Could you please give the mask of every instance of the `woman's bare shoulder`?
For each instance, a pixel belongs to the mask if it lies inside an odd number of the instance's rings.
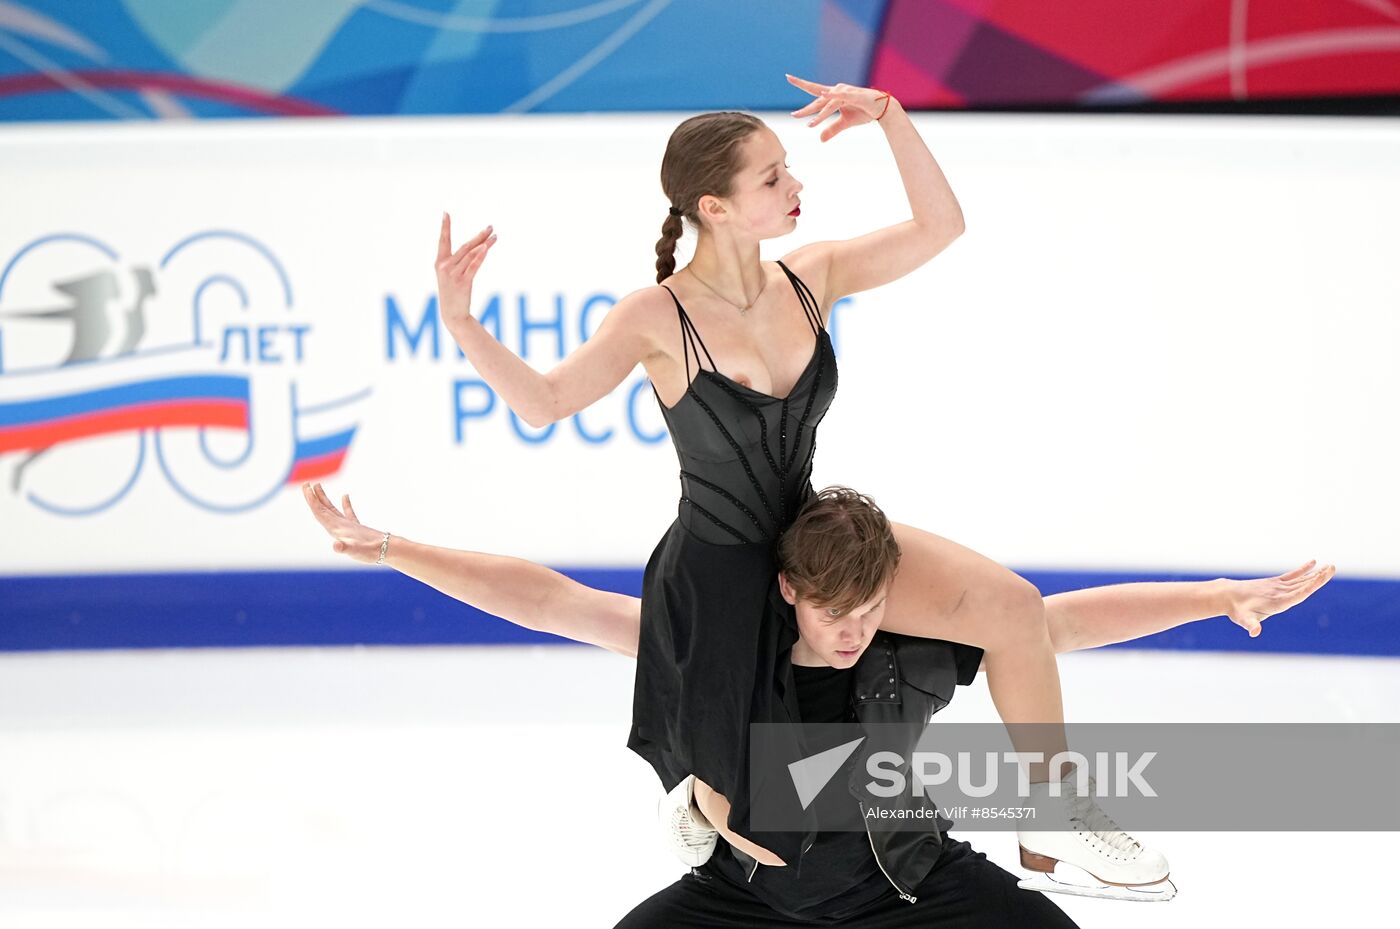
[[[779,260],[800,277],[808,276],[821,278],[825,276],[831,257],[831,243],[827,241],[818,241],[801,246],[789,252]]]
[[[831,241],[818,241],[799,247],[781,258],[781,262],[810,289],[820,305],[824,317],[830,309],[826,298],[828,274],[831,260]]]
[[[663,286],[655,284],[631,292],[619,299],[609,311],[608,320],[644,336],[655,349],[663,349],[676,334],[678,322],[676,306],[671,293]]]
[[[674,321],[676,314],[675,305],[672,295],[665,286],[658,284],[640,288],[625,295],[616,302],[609,315],[619,314],[631,323],[642,326],[649,325],[663,319]]]

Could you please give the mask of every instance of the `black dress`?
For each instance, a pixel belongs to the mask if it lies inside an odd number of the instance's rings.
[[[772,834],[754,834],[748,827],[749,794],[748,765],[749,723],[792,723],[796,699],[781,686],[797,631],[790,609],[777,592],[776,542],[808,496],[816,429],[832,400],[838,383],[834,350],[811,291],[780,261],[812,329],[815,343],[808,364],[786,398],[774,397],[740,384],[719,373],[694,326],[674,293],[689,380],[692,356],[699,370],[679,401],[663,411],[680,462],[681,494],[677,517],[652,554],[644,574],[632,727],[627,744],[653,766],[668,791],[691,773],[731,801],[730,827],[790,861],[799,850]]]

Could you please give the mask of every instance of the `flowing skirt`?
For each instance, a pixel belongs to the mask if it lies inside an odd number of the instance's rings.
[[[627,745],[651,764],[668,792],[691,773],[728,799],[732,807],[728,826],[792,864],[798,860],[807,833],[754,832],[748,824],[754,795],[770,789],[792,793],[791,785],[750,783],[750,723],[797,723],[798,716],[791,686],[791,648],[797,637],[795,615],[778,588],[775,544],[768,542],[721,545],[701,541],[677,521],[670,527],[651,556],[644,575],[632,727]],[[795,741],[791,752],[801,753]]]

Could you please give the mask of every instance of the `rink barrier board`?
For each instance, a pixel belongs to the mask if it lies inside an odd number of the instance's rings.
[[[229,647],[486,645],[501,644],[566,644],[566,639],[517,627],[460,603],[403,575],[383,570],[330,571],[0,576],[0,651]],[[1193,623],[1130,643],[1134,648],[1349,655],[1400,656],[1400,579],[1336,578],[1309,601],[1265,623],[1263,634],[1256,640],[1225,619]],[[1020,572],[1046,594],[1114,583],[1206,579],[1200,576],[1032,571]],[[562,572],[588,586],[635,595],[641,590],[642,570],[625,568],[565,568]]]

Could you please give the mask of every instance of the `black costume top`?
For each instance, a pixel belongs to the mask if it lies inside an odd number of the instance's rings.
[[[720,839],[707,868],[732,884],[751,893],[778,911],[793,918],[844,918],[893,893],[889,881],[882,875],[864,832],[850,831],[819,831],[794,867],[759,868],[753,873],[738,860],[727,842]],[[854,723],[856,718],[851,698],[854,668],[792,666],[796,695],[802,723]],[[824,742],[809,743],[806,750],[814,754],[835,746]]]
[[[848,669],[791,667],[784,684],[803,723],[856,722],[871,741],[860,746],[820,790],[818,820],[836,814],[818,829],[799,861],[782,868],[766,868],[722,840],[708,861],[637,907],[618,925],[618,929],[709,925],[748,929],[753,926],[845,924],[868,926],[1073,926],[1066,916],[1041,895],[1016,890],[1016,878],[945,834],[953,824],[941,816],[919,818],[916,828],[870,828],[866,803],[892,812],[937,810],[934,801],[923,793],[876,799],[864,792],[871,753],[894,750],[906,760],[899,768],[908,778],[911,758],[927,734],[925,727],[952,699],[957,686],[973,683],[984,654],[980,648],[945,641],[877,632],[855,666]],[[821,727],[810,734],[807,751],[821,751],[849,741],[853,732]],[[794,781],[786,779],[787,792],[795,797]]]
[[[817,426],[833,399],[836,386],[835,354],[812,293],[782,262],[777,262],[789,278],[813,332],[814,344],[807,364],[787,397],[777,398],[734,381],[719,372],[693,323],[676,297],[689,388],[672,408],[662,408],[679,461],[682,492],[679,523],[700,540],[722,545],[775,541],[791,522],[808,493]],[[697,370],[692,381],[690,363],[693,356]]]
[[[833,399],[837,382],[834,350],[811,291],[780,261],[811,327],[814,343],[809,361],[787,397],[778,398],[739,384],[719,372],[696,328],[673,292],[690,385],[672,408],[661,405],[679,461],[682,493],[677,518],[652,554],[644,574],[632,727],[627,744],[653,765],[667,791],[691,773],[731,800],[730,827],[748,836],[748,724],[793,722],[777,678],[788,665],[796,631],[776,593],[776,542],[808,496],[816,429]],[[800,855],[799,848],[767,848],[783,857]],[[698,369],[691,380],[691,358]]]

